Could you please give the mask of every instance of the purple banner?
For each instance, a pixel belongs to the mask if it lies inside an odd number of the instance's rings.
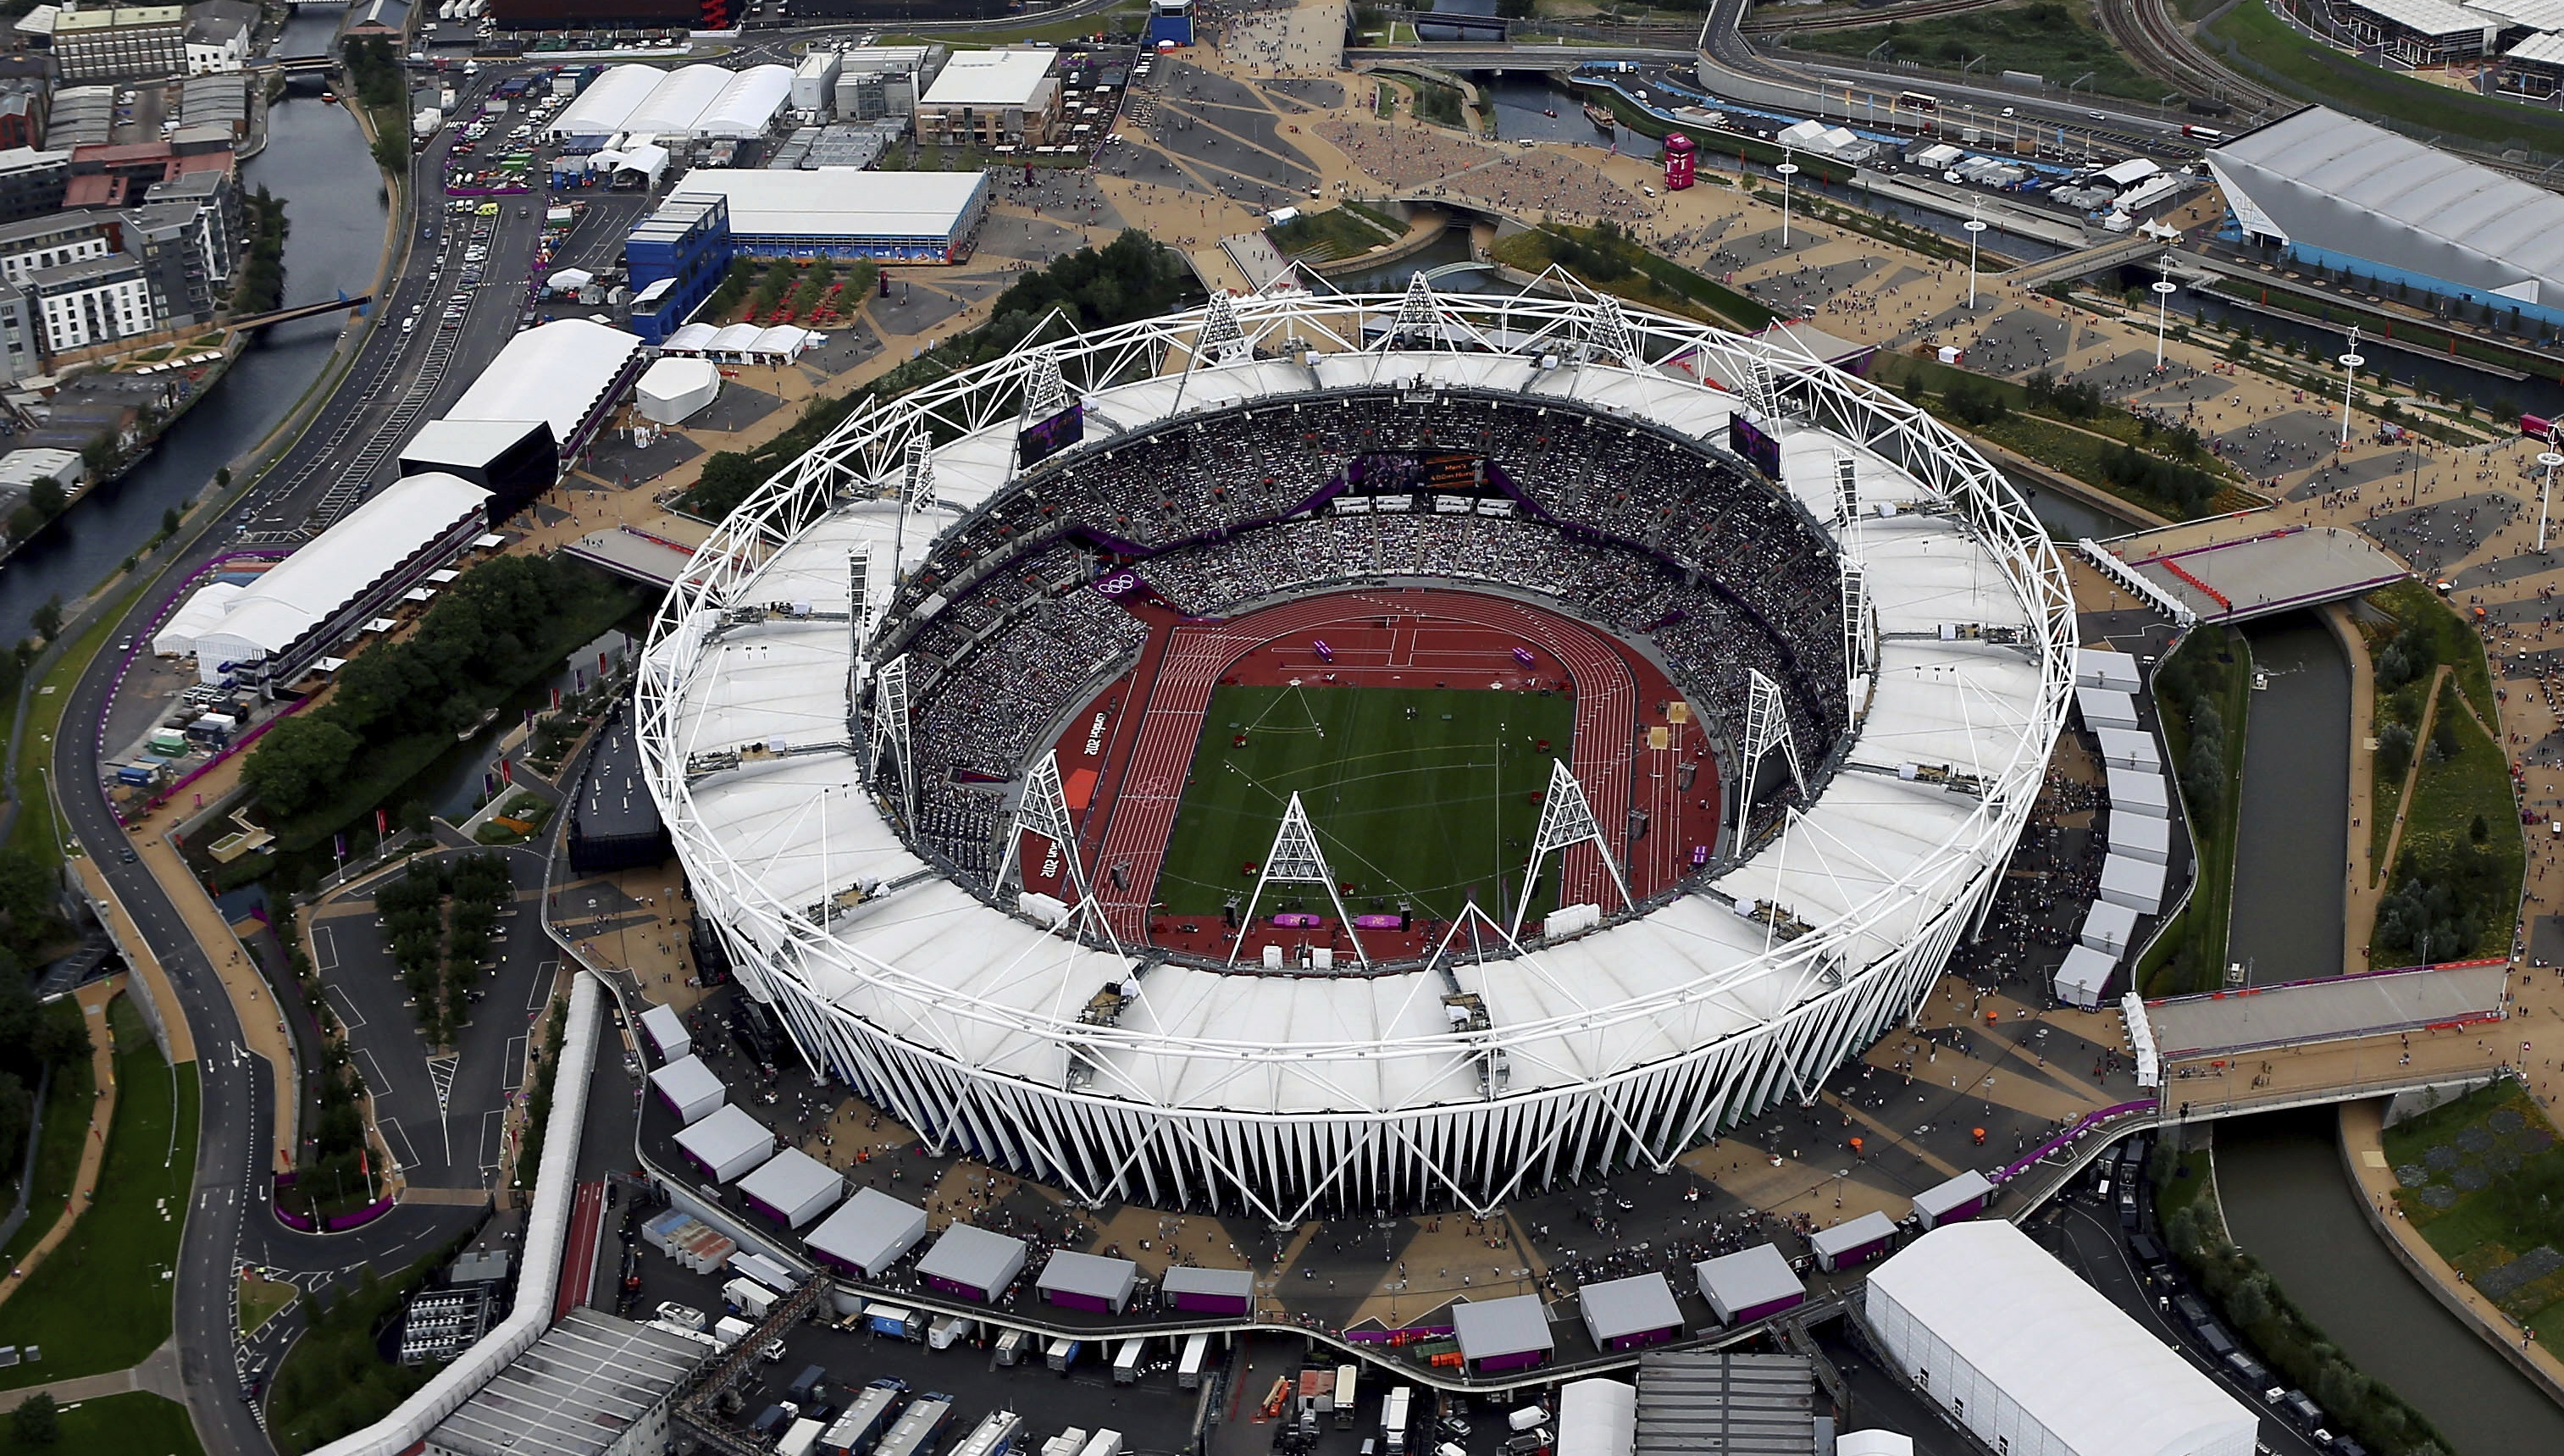
[[[1301,913],[1284,913],[1273,917],[1272,922],[1275,926],[1290,929],[1312,929],[1321,925],[1321,918],[1313,914]]]
[[[1424,1338],[1446,1338],[1455,1334],[1455,1327],[1447,1324],[1410,1326],[1400,1330],[1349,1330],[1342,1332],[1341,1338],[1351,1343],[1372,1344],[1412,1343]]]
[[[2159,1099],[2148,1098],[2107,1108],[2085,1115],[2071,1127],[1989,1176],[1989,1180],[1998,1184],[2006,1183],[2054,1151],[2078,1140],[2099,1126],[2132,1113],[2156,1111],[2160,1105]]]
[[[365,1225],[389,1212],[395,1205],[395,1200],[388,1195],[354,1212],[333,1216],[325,1221],[324,1232],[344,1231]]]
[[[1354,924],[1357,929],[1376,930],[1395,930],[1400,928],[1403,917],[1388,914],[1363,914],[1355,917]]]

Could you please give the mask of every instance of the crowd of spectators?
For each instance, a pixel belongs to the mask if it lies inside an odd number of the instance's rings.
[[[1546,149],[1508,152],[1459,138],[1446,131],[1420,124],[1393,125],[1330,117],[1313,123],[1312,129],[1344,153],[1359,168],[1392,188],[1478,198],[1517,213],[1538,213],[1579,222],[1637,221],[1642,215],[1641,199],[1589,162]]]
[[[1707,713],[1741,729],[1752,669],[1779,683],[1803,762],[1823,759],[1846,717],[1837,568],[1824,535],[1801,510],[1739,462],[1651,424],[1466,391],[1408,392],[1388,388],[1234,407],[1070,453],[1037,468],[955,527],[916,572],[894,617],[938,596],[942,604],[903,644],[927,675],[918,718],[920,829],[957,864],[975,868],[987,858],[960,848],[995,835],[993,796],[950,782],[955,772],[1010,778],[1072,694],[1146,639],[1140,622],[1079,585],[1115,560],[1128,559],[1171,601],[1195,615],[1333,582],[1384,576],[1487,581],[1534,593],[1624,638],[1649,640]],[[1359,492],[1360,515],[1336,503],[1346,491]]]

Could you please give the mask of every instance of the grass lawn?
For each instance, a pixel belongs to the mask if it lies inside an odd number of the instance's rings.
[[[169,1337],[172,1321],[172,1279],[193,1171],[198,1121],[197,1068],[190,1062],[172,1072],[126,997],[109,1003],[116,1048],[117,1101],[97,1195],[67,1237],[0,1310],[0,1344],[42,1346],[43,1360],[0,1369],[0,1389],[127,1368],[141,1360]]]
[[[1291,258],[1309,257],[1320,263],[1359,256],[1376,247],[1402,238],[1403,230],[1384,231],[1368,217],[1342,205],[1327,211],[1305,212],[1290,222],[1267,229],[1267,236],[1279,251]]]
[[[2240,779],[2245,745],[2252,671],[2248,640],[2235,629],[2202,628],[2185,641],[2182,654],[2224,655],[2223,680],[2213,693],[2224,728],[2226,787],[2217,804],[2203,808],[2184,799],[2198,851],[2197,886],[2180,916],[2160,933],[2137,965],[2134,975],[2145,995],[2158,996],[2218,989],[2223,983],[2232,906]],[[2170,765],[2187,762],[2191,743],[2190,717],[2159,695]],[[2181,791],[2178,773],[2171,776],[2175,792]]]
[[[1418,914],[1449,919],[1464,907],[1471,890],[1492,913],[1505,904],[1512,877],[1526,861],[1552,759],[1568,756],[1574,705],[1568,697],[1476,690],[1416,690],[1227,686],[1213,693],[1157,893],[1174,915],[1216,915],[1229,897],[1251,893],[1256,877],[1239,869],[1265,860],[1289,796],[1298,791],[1337,881],[1355,887],[1346,902],[1352,913],[1394,912],[1402,899]],[[1316,887],[1285,887],[1277,893],[1314,911],[1333,913]],[[1544,876],[1551,888],[1532,909],[1535,917],[1555,903],[1555,870]],[[1269,890],[1259,915],[1286,910]]]
[[[2157,495],[2108,482],[2102,460],[2118,447],[2115,442],[2057,422],[2016,413],[1989,424],[1959,426],[2103,492],[2173,520],[2193,519],[2194,514]],[[2213,515],[2261,503],[2238,486],[2224,486],[2198,516]]]
[[[1954,71],[1969,60],[1977,60],[1980,72],[2020,71],[2039,75],[2058,85],[2091,75],[2091,88],[2108,95],[2153,104],[2169,88],[2138,71],[2097,29],[2055,0],[2033,0],[2030,4],[1996,8],[1906,23],[1791,35],[1793,48],[1860,57],[1887,41],[1894,60]]]
[[[2427,136],[2453,136],[2492,147],[2524,147],[2549,153],[2564,151],[2564,116],[2400,76],[2345,55],[2297,31],[2272,14],[2262,0],[2244,0],[2202,32],[2203,49],[2222,56],[2227,46],[2269,72],[2255,77],[2310,101],[2326,102],[2380,115]]]
[[[2396,620],[2397,629],[2417,625],[2434,640],[2438,661],[2451,664],[2459,689],[2474,706],[2476,715],[2488,723],[2497,721],[2497,710],[2482,641],[2453,607],[2421,581],[2409,579],[2369,594],[2363,601]]]
[[[28,1216],[16,1233],[0,1250],[0,1266],[12,1263],[56,1224],[74,1181],[87,1139],[95,1089],[95,1075],[91,1060],[84,1056],[59,1069],[49,1085],[39,1139]],[[43,1008],[45,1016],[77,1022],[86,1019],[78,1002],[67,996]]]
[[[238,1315],[241,1334],[245,1337],[254,1334],[272,1317],[290,1305],[299,1295],[299,1288],[289,1283],[276,1282],[245,1275],[241,1280],[238,1298]]]
[[[2507,1313],[2539,1332],[2540,1344],[2564,1353],[2564,1149],[2551,1123],[2516,1081],[2502,1080],[2384,1132],[2384,1147],[2400,1184],[2394,1195],[2411,1223],[2436,1250]]]
[[[49,1445],[17,1442],[6,1419],[0,1419],[0,1456],[202,1456],[203,1450],[184,1406],[161,1396],[137,1391],[72,1402],[61,1407],[58,1420],[59,1440]]]

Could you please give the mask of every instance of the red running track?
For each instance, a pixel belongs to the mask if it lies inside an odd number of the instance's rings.
[[[1707,738],[1698,724],[1667,722],[1672,688],[1642,663],[1647,691],[1662,694],[1653,711],[1640,712],[1641,677],[1622,647],[1573,619],[1504,598],[1448,590],[1365,590],[1286,602],[1228,622],[1158,627],[1166,639],[1143,652],[1141,673],[1156,665],[1155,677],[1118,686],[1098,701],[1146,702],[1141,714],[1119,713],[1110,730],[1111,756],[1081,835],[1093,849],[1091,876],[1116,934],[1134,941],[1149,938],[1147,915],[1211,693],[1222,682],[1319,681],[1341,686],[1488,685],[1520,691],[1572,683],[1576,710],[1569,763],[1605,835],[1620,841],[1635,791],[1651,825],[1625,869],[1641,898],[1687,873],[1692,842],[1714,840],[1718,800],[1714,769],[1689,792],[1678,789],[1679,759],[1709,765]],[[1565,855],[1562,903],[1596,903],[1612,912],[1621,908],[1598,851],[1582,844]],[[1665,746],[1638,755],[1641,728],[1664,729]],[[1324,632],[1333,661],[1318,660],[1309,635]],[[1511,655],[1518,644],[1542,659],[1527,668]]]
[[[576,1187],[551,1318],[555,1323],[589,1300],[604,1211],[605,1184],[601,1181],[581,1183]]]

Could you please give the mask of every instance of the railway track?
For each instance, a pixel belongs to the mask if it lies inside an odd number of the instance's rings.
[[[1738,28],[1744,34],[1767,34],[1791,31],[1864,28],[1966,12],[2013,3],[2017,0],[1921,0],[1915,3],[1848,12],[1830,12],[1812,15],[1778,11],[1747,15]]]
[[[2209,58],[2171,15],[2165,0],[2097,0],[2098,24],[2107,38],[2140,69],[2192,97],[2224,101],[2235,106],[2238,122],[2256,121],[2297,105],[2296,102],[2232,74]]]

